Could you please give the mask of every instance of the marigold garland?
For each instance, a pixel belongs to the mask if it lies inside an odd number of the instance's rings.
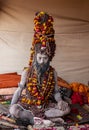
[[[38,89],[37,84],[38,84],[37,81],[37,76],[35,70],[32,77],[30,78],[29,79],[29,83],[27,85],[27,89],[29,92],[31,96],[31,99],[30,99],[27,97],[23,97],[21,101],[23,103],[29,104],[32,105],[41,105],[45,103],[50,96],[51,96],[54,89],[55,82],[54,79],[54,70],[50,65],[49,71],[46,72],[44,77],[45,77],[43,80],[42,84]]]
[[[56,47],[55,43],[54,34],[55,32],[53,28],[53,19],[51,15],[50,17],[47,13],[43,12],[37,12],[34,19],[34,35],[32,45],[30,59],[29,64],[31,69],[32,65],[33,67],[33,62],[35,58],[35,45],[40,43],[41,45],[41,49],[43,48],[47,48],[47,52],[46,50],[48,56],[49,56],[50,61],[51,61],[55,53],[55,45]],[[37,75],[34,70],[33,76],[30,78],[29,79],[27,86],[27,92],[28,90],[31,96],[31,101],[29,98],[25,97],[22,98],[22,102],[27,104],[40,105],[44,104],[44,102],[47,102],[48,97],[50,97],[53,91],[55,85],[54,76],[53,68],[51,67],[49,67],[49,71],[48,71],[45,73],[43,81],[40,87],[41,88],[37,87],[40,85],[37,86]]]
[[[42,44],[42,47],[46,47],[48,43],[51,44],[49,43],[54,44],[55,43],[54,34],[55,32],[53,28],[53,21],[54,23],[52,16],[49,16],[47,13],[43,12],[40,12],[36,13],[36,15],[34,19],[34,35],[32,44],[31,53],[29,64],[31,67],[32,65],[32,64],[34,57],[35,52],[34,49],[35,51],[34,47],[35,49],[35,44],[40,43]]]

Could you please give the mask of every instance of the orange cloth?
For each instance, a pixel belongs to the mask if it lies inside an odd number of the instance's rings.
[[[21,75],[19,75],[15,72],[12,73],[0,74],[0,88],[6,88],[17,87],[21,77]]]

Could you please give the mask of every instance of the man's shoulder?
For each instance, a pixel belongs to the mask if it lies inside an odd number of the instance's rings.
[[[30,69],[29,67],[24,67],[22,73],[27,73],[31,70]]]
[[[29,67],[24,67],[23,71],[24,70],[29,70]]]
[[[51,69],[54,71],[56,71],[54,67],[52,66],[50,66],[50,70]]]
[[[24,71],[30,71],[32,69],[29,65],[28,67],[24,67],[23,70]]]
[[[53,71],[55,77],[57,77],[57,72],[54,67],[50,66],[52,71]]]

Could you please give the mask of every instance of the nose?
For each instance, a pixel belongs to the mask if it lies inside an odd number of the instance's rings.
[[[44,60],[43,57],[40,61],[40,64],[44,64]]]

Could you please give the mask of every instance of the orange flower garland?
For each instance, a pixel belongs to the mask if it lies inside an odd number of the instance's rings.
[[[37,44],[41,44],[40,50],[41,49],[46,48],[46,52],[49,57],[50,61],[51,61],[55,53],[55,47],[56,47],[55,43],[54,34],[55,32],[53,28],[53,19],[51,15],[50,17],[47,13],[43,12],[40,12],[36,13],[36,15],[34,19],[34,35],[32,44],[30,60],[29,62],[30,68],[33,67],[33,63],[35,58],[35,45]],[[30,99],[27,97],[23,97],[22,100],[23,103],[35,105],[41,105],[47,102],[47,99],[51,96],[54,89],[55,84],[54,77],[54,69],[51,67],[48,68],[50,69],[46,72],[45,73],[44,78],[41,85],[38,84],[37,77],[38,79],[36,72],[35,73],[35,69],[31,78],[29,78],[29,80],[27,84],[27,90],[30,94],[31,95],[31,99]]]
[[[34,26],[35,24],[34,29],[34,35],[32,44],[31,53],[29,64],[31,67],[32,65],[32,63],[34,58],[35,50],[34,52],[35,48],[34,50],[35,44],[40,43],[42,44],[42,47],[46,47],[47,44],[50,43],[48,44],[53,43],[54,44],[55,43],[54,34],[55,32],[53,28],[53,20],[52,16],[47,15],[45,12],[38,12],[38,15],[37,13],[34,19]],[[42,20],[44,16],[45,16],[45,20]]]
[[[49,71],[46,72],[44,77],[45,77],[41,86],[38,86],[37,80],[37,76],[35,71],[34,70],[33,77],[29,78],[29,83],[27,84],[27,88],[31,96],[31,99],[30,99],[27,97],[23,97],[21,101],[23,102],[21,103],[24,103],[32,105],[38,105],[38,106],[43,104],[47,102],[47,99],[51,96],[54,89],[55,81],[54,80],[54,76],[53,69],[54,68],[50,67]]]

